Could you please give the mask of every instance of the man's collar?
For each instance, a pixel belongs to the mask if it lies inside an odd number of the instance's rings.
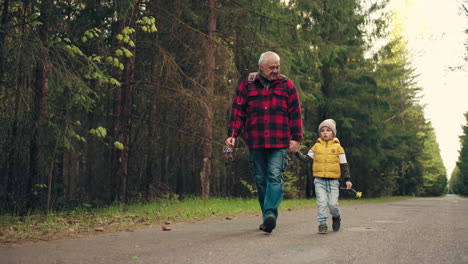
[[[259,70],[258,73],[259,78],[263,81],[271,82],[271,81],[267,79],[264,75],[262,71]]]

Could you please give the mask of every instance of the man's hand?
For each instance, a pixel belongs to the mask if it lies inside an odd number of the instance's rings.
[[[225,142],[227,147],[231,147],[230,148],[234,147],[236,140],[236,138],[234,137],[231,137],[227,138]]]
[[[347,181],[346,184],[346,189],[351,189],[352,187],[352,183],[349,181]]]
[[[292,140],[290,140],[289,143],[289,152],[294,153],[298,152],[299,148],[299,142]]]

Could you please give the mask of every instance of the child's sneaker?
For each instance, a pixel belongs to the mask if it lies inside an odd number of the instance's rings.
[[[341,218],[339,217],[336,218],[332,217],[332,221],[333,221],[332,227],[334,232],[338,232],[340,228],[340,226]]]
[[[325,224],[320,224],[318,228],[318,232],[321,234],[326,234],[327,232],[327,225]]]

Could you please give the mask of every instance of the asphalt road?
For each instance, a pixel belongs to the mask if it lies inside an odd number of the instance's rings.
[[[172,226],[173,231],[162,231],[158,228],[108,234],[86,238],[34,243],[0,248],[0,264],[37,264],[110,263],[114,264],[127,263],[224,263],[357,263],[361,264],[412,263],[468,263],[468,199],[462,199],[452,195],[441,198],[422,198],[386,203],[342,206],[343,219],[341,232],[330,232],[324,235],[317,233],[316,210],[291,211],[281,214],[276,228],[270,235],[259,231],[260,216],[235,218],[231,220],[215,220],[193,223],[180,223]]]

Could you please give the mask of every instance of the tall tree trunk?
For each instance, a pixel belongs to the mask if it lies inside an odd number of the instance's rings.
[[[85,172],[80,166],[82,163],[80,154],[75,151],[67,151],[63,153],[62,162],[62,176],[64,187],[64,198],[68,200],[76,199],[79,195],[78,191],[81,185],[83,188],[85,183],[84,176]]]
[[[0,201],[6,197],[10,196],[12,194],[6,190],[11,186],[6,183],[12,182],[9,180],[12,179],[10,173],[13,169],[11,167],[12,162],[11,155],[13,154],[14,148],[9,144],[5,144],[0,151],[6,153],[8,158],[6,160],[0,159],[0,162],[5,162],[6,166],[5,167],[0,165],[0,184],[2,184],[2,187],[0,187]],[[0,46],[0,94],[4,94],[3,89],[5,89],[5,94],[8,94],[6,88],[2,86],[4,75],[6,63],[6,45],[4,45],[6,36],[6,33],[2,30],[0,30],[0,43],[3,43]],[[1,28],[5,28],[8,22],[9,12],[9,1],[5,0],[2,6],[2,16],[0,22]],[[14,137],[11,137],[12,135],[16,134],[16,118],[13,122],[10,129],[10,137],[14,141]],[[16,117],[18,112],[15,110],[14,116]],[[13,98],[19,97],[16,93]],[[14,100],[15,104],[17,101],[15,98]],[[16,110],[16,106],[12,108]],[[6,187],[6,189],[3,188]]]
[[[3,28],[6,26],[9,20],[9,12],[8,14],[9,8],[9,0],[5,0],[3,4],[2,11],[2,18],[0,22]],[[6,52],[4,49],[3,44],[1,48],[0,46],[0,85],[1,85],[3,81],[4,67],[7,65],[4,63],[6,56]],[[6,33],[2,31],[0,31],[0,43],[5,43]]]
[[[121,137],[122,129],[122,122],[121,118],[122,114],[122,100],[123,86],[117,86],[114,88],[113,107],[113,135],[116,140],[122,141]],[[113,162],[112,185],[112,195],[114,200],[119,200],[119,192],[120,176],[123,170],[122,166],[124,166],[122,158],[123,156],[123,150],[115,149],[113,155]],[[122,84],[122,73],[119,69],[117,78]],[[123,27],[119,23],[116,27],[119,33]]]
[[[37,62],[36,81],[34,97],[33,116],[33,133],[30,154],[30,176],[28,181],[28,185],[30,206],[35,206],[33,201],[37,199],[37,191],[34,186],[38,183],[45,183],[45,176],[47,172],[45,158],[45,149],[44,142],[46,134],[47,122],[49,114],[48,107],[49,83],[50,60],[48,55],[49,29],[50,1],[42,1],[40,6],[41,14],[39,20],[42,24],[39,32],[42,45],[41,55],[40,56],[41,60]]]
[[[16,195],[20,190],[17,186],[20,178],[17,174],[18,172],[20,156],[18,153],[20,152],[19,147],[21,143],[18,134],[18,126],[20,110],[20,88],[18,83],[15,88],[14,95],[13,106],[14,112],[13,121],[11,125],[8,137],[10,138],[10,144],[6,144],[5,148],[5,152],[7,156],[6,165],[6,179],[5,186],[5,191],[4,195],[6,196],[6,205],[9,206],[15,207],[18,201]],[[21,80],[18,73],[15,80]]]
[[[158,127],[156,123],[158,111],[157,102],[157,98],[159,95],[159,91],[161,84],[161,79],[158,73],[159,67],[161,63],[160,56],[162,55],[159,51],[159,35],[156,31],[153,35],[152,48],[151,75],[151,99],[149,105],[149,109],[148,144],[147,167],[148,171],[147,175],[148,179],[148,194],[151,199],[155,199],[159,194],[161,182],[160,174],[159,170],[161,166],[158,166],[157,153],[157,141]],[[154,0],[152,4],[152,14],[156,15],[158,12],[157,8],[160,1]]]
[[[210,192],[210,183],[212,155],[213,120],[214,112],[214,105],[212,100],[214,97],[215,69],[215,51],[216,29],[216,18],[215,10],[216,0],[208,0],[209,7],[208,24],[208,34],[206,55],[207,65],[207,77],[205,90],[206,96],[204,118],[202,133],[203,140],[202,145],[202,161],[201,180],[202,194],[204,198],[209,198]]]
[[[122,150],[116,150],[117,152],[116,158],[114,161],[114,173],[116,181],[115,185],[117,193],[117,199],[122,202],[125,202],[127,198],[127,191],[128,169],[129,153],[131,141],[132,109],[134,84],[135,54],[136,48],[129,46],[127,48],[134,56],[124,58],[124,70],[119,72],[118,80],[123,84],[119,87],[116,87],[114,94],[114,137],[124,146]],[[119,33],[126,26],[134,28],[136,18],[138,14],[138,0],[134,0],[134,5],[127,23],[119,21],[117,27]],[[136,33],[132,33],[128,35],[132,41],[136,43]]]

